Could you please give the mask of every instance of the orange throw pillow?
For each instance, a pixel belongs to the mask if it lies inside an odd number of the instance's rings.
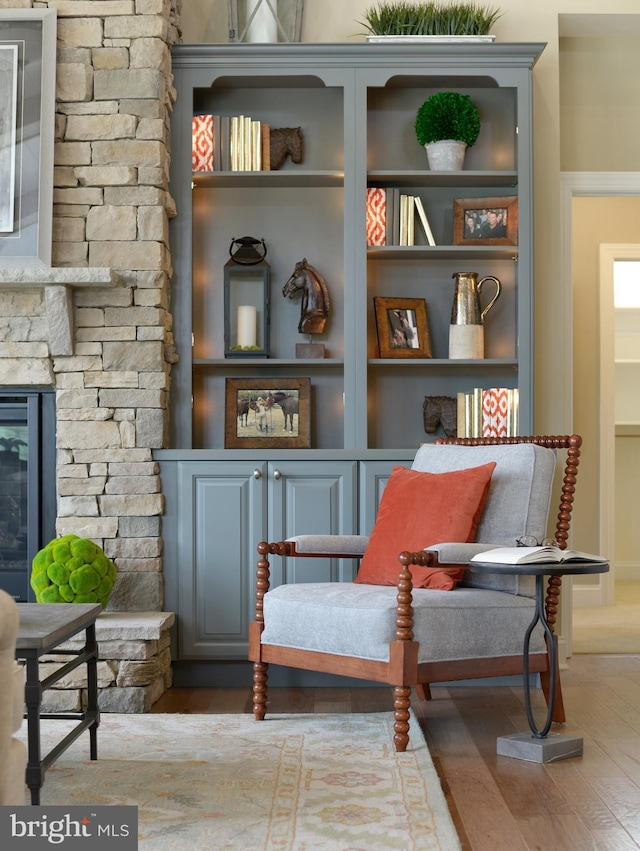
[[[382,497],[374,526],[355,581],[362,584],[396,585],[401,568],[397,556],[404,550],[417,551],[442,542],[473,542],[489,490],[491,478],[495,466],[493,462],[478,467],[438,474],[414,471],[400,466],[394,467]],[[450,590],[463,578],[464,568],[450,567],[424,568],[416,565],[410,567],[414,586]]]

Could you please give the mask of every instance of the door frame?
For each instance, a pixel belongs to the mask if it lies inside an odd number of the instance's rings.
[[[614,484],[615,430],[612,416],[614,395],[613,334],[613,260],[629,258],[625,245],[602,244],[600,248],[600,385],[601,402],[605,396],[607,403],[600,406],[600,480],[599,525],[600,548],[602,552],[613,553],[614,531]],[[609,197],[640,196],[640,172],[562,172],[560,176],[561,184],[561,255],[566,304],[572,304],[572,264],[573,230],[572,202],[574,197]],[[574,586],[572,595],[563,595],[562,623],[567,625],[566,633],[569,655],[571,647],[571,615],[572,605],[604,606],[613,604],[615,571],[613,565],[611,572],[599,575],[597,584],[586,586]],[[573,400],[573,310],[568,308],[565,319],[565,363],[569,364],[569,398]],[[633,252],[637,255],[637,246],[632,246]],[[609,359],[604,363],[605,353]]]

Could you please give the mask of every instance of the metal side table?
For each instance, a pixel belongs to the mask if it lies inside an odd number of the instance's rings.
[[[40,792],[47,768],[88,728],[90,739],[90,760],[97,760],[97,730],[99,722],[97,676],[97,649],[95,622],[102,609],[100,604],[33,604],[21,603],[19,607],[19,629],[14,658],[26,661],[25,701],[26,705],[28,760],[25,779],[31,793],[31,804],[40,804]],[[75,713],[41,713],[42,692],[81,664],[87,665],[87,706],[83,711]],[[77,719],[79,723],[45,756],[41,755],[40,718]],[[72,657],[60,669],[41,681],[39,675],[39,658],[51,652]],[[85,630],[85,644],[81,651],[60,650],[58,646]]]
[[[556,680],[558,673],[557,643],[546,616],[544,601],[544,577],[604,573],[609,571],[609,563],[605,561],[540,562],[533,564],[504,564],[473,561],[469,566],[472,571],[517,575],[534,575],[536,581],[535,614],[525,632],[523,650],[523,668],[525,709],[531,733],[521,733],[499,737],[497,741],[497,754],[536,762],[544,763],[583,754],[583,738],[550,732],[556,696]],[[529,659],[530,640],[534,629],[539,622],[543,628],[547,641],[550,669],[549,698],[545,723],[541,728],[537,727],[531,708],[531,693]]]

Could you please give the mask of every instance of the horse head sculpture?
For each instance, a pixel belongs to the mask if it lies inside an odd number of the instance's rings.
[[[291,161],[295,164],[301,164],[303,157],[304,143],[302,131],[300,127],[271,128],[270,133],[270,170],[276,170],[280,169],[288,154],[291,158]]]
[[[284,297],[292,298],[299,290],[303,291],[301,307],[301,316],[298,328],[299,333],[314,334],[319,334],[323,332],[330,308],[330,302],[328,290],[325,280],[315,268],[309,264],[306,258],[296,263],[292,274],[285,284],[282,291]]]

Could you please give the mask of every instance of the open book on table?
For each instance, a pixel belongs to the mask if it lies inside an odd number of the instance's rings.
[[[563,550],[556,546],[536,546],[532,547],[500,547],[476,554],[471,558],[471,562],[481,562],[501,564],[529,564],[549,562],[561,563],[570,562],[599,562],[606,563],[606,559],[601,556],[569,549]]]

